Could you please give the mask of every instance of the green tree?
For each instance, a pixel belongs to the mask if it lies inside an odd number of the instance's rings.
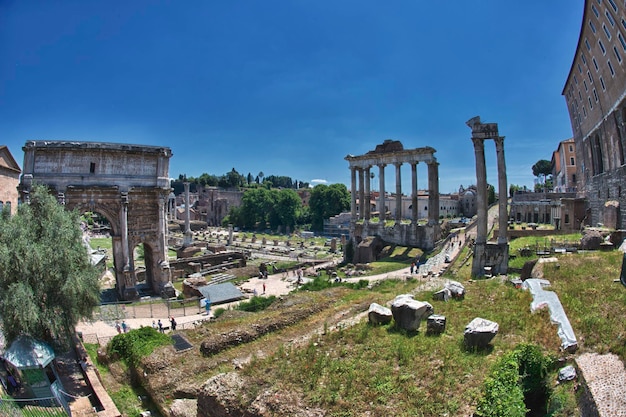
[[[90,263],[87,248],[83,243],[78,213],[66,211],[47,190],[46,186],[34,185],[31,191],[29,204],[21,204],[15,216],[4,215],[0,221],[0,323],[8,344],[21,334],[27,334],[51,343],[54,346],[67,347],[71,342],[75,327],[79,320],[91,317],[94,308],[98,305],[100,296],[97,271]]]
[[[495,193],[495,188],[493,185],[489,184],[487,186],[487,201],[488,205],[494,204],[496,200]]]
[[[311,229],[319,231],[323,230],[323,220],[347,210],[350,208],[350,194],[344,184],[333,184],[329,186],[322,184],[317,184],[311,191],[311,196],[309,200],[309,208],[311,215]]]
[[[284,189],[279,192],[276,204],[276,209],[281,225],[289,226],[293,231],[302,206],[302,202],[296,191],[292,189]]]
[[[550,161],[546,160],[538,160],[532,167],[532,171],[534,176],[536,176],[541,184],[545,184],[547,176],[552,174],[552,166]]]

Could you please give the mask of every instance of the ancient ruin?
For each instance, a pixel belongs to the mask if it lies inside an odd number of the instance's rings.
[[[369,236],[378,236],[386,242],[422,248],[428,250],[432,249],[440,235],[439,222],[439,194],[438,163],[434,155],[435,149],[431,147],[405,149],[400,141],[386,140],[381,144],[376,146],[376,149],[359,156],[348,155],[344,159],[348,161],[351,174],[351,210],[350,233],[356,245]],[[418,189],[417,166],[421,162],[428,164],[428,221],[426,225],[418,225]],[[406,163],[410,164],[412,180],[411,193],[412,198],[410,224],[403,223],[402,202],[401,165]],[[384,227],[387,216],[387,197],[385,187],[385,168],[389,163],[395,166],[395,195],[391,194],[395,200],[394,227]],[[373,166],[378,166],[379,192],[379,199],[376,205],[379,219],[377,223],[371,222],[372,214],[372,196],[370,184],[371,170]]]
[[[476,116],[465,123],[472,129],[472,139],[474,147],[476,162],[477,192],[477,223],[472,265],[472,276],[483,276],[487,274],[506,274],[508,269],[509,251],[507,232],[508,221],[507,198],[507,182],[504,152],[504,136],[499,136],[497,123],[481,123],[480,117]],[[487,196],[487,180],[484,145],[485,139],[493,139],[495,143],[497,158],[499,201],[498,220],[499,230],[497,243],[487,242],[488,207]]]
[[[160,294],[171,279],[167,250],[166,229],[167,210],[170,195],[169,160],[172,155],[170,148],[149,146],[95,142],[57,141],[28,141],[23,148],[24,154],[23,173],[19,187],[22,201],[28,202],[30,189],[34,183],[47,185],[57,196],[58,201],[69,210],[75,209],[81,212],[96,212],[104,216],[110,222],[116,278],[116,289],[120,297],[126,300],[133,299],[139,296],[134,249],[143,243],[146,283],[153,293]]]

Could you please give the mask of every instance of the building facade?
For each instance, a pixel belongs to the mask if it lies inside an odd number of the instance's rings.
[[[21,170],[12,155],[7,146],[2,145],[0,148],[0,209],[7,207],[13,215],[17,209],[19,196],[18,187],[20,179]]]
[[[575,56],[562,93],[566,101],[570,117],[575,145],[578,191],[587,198],[589,206],[585,222],[594,225],[605,222],[605,217],[610,217],[615,224],[607,225],[619,228],[626,226],[626,192],[623,188],[623,180],[626,174],[624,143],[626,135],[626,6],[623,1],[611,0],[585,0],[581,30]],[[614,216],[616,206],[618,216]]]
[[[551,161],[552,165],[553,185],[553,191],[557,193],[573,192],[577,192],[576,151],[575,153],[576,145],[574,139],[572,138],[560,142],[557,150],[553,152]]]

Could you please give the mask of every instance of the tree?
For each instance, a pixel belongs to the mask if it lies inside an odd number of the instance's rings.
[[[309,201],[309,207],[311,215],[311,228],[320,232],[323,228],[323,220],[347,210],[350,208],[350,194],[344,184],[333,184],[329,186],[322,184],[318,184],[312,189]]]
[[[83,243],[78,213],[66,211],[42,185],[34,185],[31,191],[29,204],[21,204],[14,216],[3,215],[0,221],[0,323],[8,344],[23,333],[66,349],[71,342],[75,327],[79,320],[91,317],[94,309],[99,303],[100,295],[97,270],[90,263],[87,248]]]
[[[547,160],[538,160],[532,167],[532,171],[534,176],[536,176],[541,184],[545,184],[547,176],[552,174],[552,169],[551,162]]]
[[[487,186],[487,204],[490,205],[494,203],[495,203],[496,199],[495,194],[495,188],[493,185],[489,184]],[[506,194],[504,197],[506,198]]]

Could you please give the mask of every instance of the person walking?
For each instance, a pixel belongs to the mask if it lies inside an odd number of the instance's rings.
[[[160,319],[158,319],[158,323],[156,324],[158,324],[159,332],[164,333],[163,325]]]
[[[172,316],[171,315],[170,322],[172,331],[175,331],[176,329],[177,322],[176,321],[174,317]]]
[[[265,281],[262,285],[263,289],[263,294],[267,293],[266,292],[266,284]]]

